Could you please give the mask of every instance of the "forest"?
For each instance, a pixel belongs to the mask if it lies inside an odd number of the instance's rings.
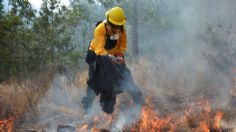
[[[118,5],[124,8],[126,13],[129,44],[128,53],[129,57],[133,56],[151,54],[157,50],[169,56],[172,48],[160,49],[172,45],[179,45],[181,51],[185,44],[175,44],[171,42],[166,42],[168,37],[176,38],[177,34],[194,35],[198,37],[205,33],[210,35],[206,37],[219,37],[220,33],[212,30],[223,30],[221,32],[232,32],[234,17],[232,16],[235,12],[233,5],[234,2],[229,0],[227,2],[213,1],[202,2],[201,0],[195,2],[191,2],[184,0],[178,2],[159,0],[154,0],[147,2],[141,0],[137,2],[126,0],[101,0],[97,1],[89,0],[77,0],[70,1],[70,7],[60,4],[60,0],[44,0],[39,10],[34,9],[30,3],[26,0],[11,0],[6,4],[1,0],[0,13],[1,21],[1,48],[1,61],[1,69],[0,81],[5,80],[11,76],[38,71],[44,67],[51,65],[52,66],[60,65],[67,66],[77,66],[83,64],[83,58],[89,43],[92,36],[92,32],[96,22],[105,18],[104,12],[113,6]],[[213,41],[210,45],[218,50],[221,45],[217,46]],[[226,42],[226,50],[232,48],[232,44]],[[178,39],[175,41],[185,41],[186,36],[180,36],[182,40]],[[189,9],[191,5],[194,5],[193,9]],[[194,39],[191,43],[196,43]],[[192,15],[193,18],[188,18]],[[192,23],[194,25],[188,25]]]
[[[93,31],[97,22],[106,19],[105,12],[114,6],[118,6],[124,9],[126,17],[126,24],[128,43],[128,48],[125,54],[126,62],[130,69],[136,83],[144,93],[145,97],[153,96],[155,100],[159,100],[159,104],[152,110],[161,112],[164,120],[166,114],[175,113],[172,111],[183,111],[186,106],[182,106],[183,102],[190,104],[189,102],[197,102],[195,99],[199,97],[207,97],[213,108],[222,110],[225,115],[224,119],[228,122],[232,122],[221,126],[221,130],[235,130],[235,121],[228,118],[235,113],[236,103],[236,23],[236,2],[233,0],[175,0],[68,0],[70,5],[63,5],[61,0],[43,0],[39,9],[34,8],[32,4],[27,0],[0,0],[0,132],[1,130],[1,120],[14,117],[14,131],[23,131],[30,128],[39,129],[34,125],[29,125],[31,120],[35,117],[37,112],[44,110],[35,108],[40,105],[53,105],[42,103],[42,100],[53,97],[59,104],[63,101],[53,95],[57,93],[54,84],[71,94],[71,98],[77,98],[72,101],[65,101],[75,110],[73,104],[77,103],[84,94],[86,85],[87,71],[87,65],[85,61],[85,55],[93,35]],[[168,130],[179,131],[187,131],[192,128],[197,131],[205,131],[204,127],[200,124],[201,120],[197,118],[196,124],[192,120],[198,116],[192,113],[191,120],[187,124],[180,121],[178,125],[174,124],[176,117],[171,119],[165,126],[155,128],[153,122],[159,122],[154,119],[149,122],[153,128],[143,128],[139,127],[142,121],[138,121],[134,124],[127,126],[121,125],[120,131],[144,131],[157,130],[164,131]],[[72,112],[67,117],[59,120],[65,120],[70,117],[80,119],[80,113],[77,118],[77,113]],[[46,123],[37,118],[33,123],[43,125],[39,128],[43,129]],[[73,129],[84,131],[81,124],[73,125]],[[212,121],[209,117],[207,127],[212,131]],[[69,82],[64,83],[60,79],[61,76],[65,76]],[[62,107],[56,109],[68,112],[70,109]],[[178,109],[171,104],[176,101],[179,102]],[[165,107],[161,106],[168,101],[173,102]],[[105,129],[117,131],[110,126]],[[214,111],[208,116],[216,114],[217,110]],[[230,105],[229,111],[224,108]],[[39,114],[41,118],[46,115]],[[118,116],[116,121],[122,116]],[[199,116],[204,116],[201,112]],[[127,124],[133,122],[129,120]],[[61,106],[57,104],[55,107]],[[58,80],[58,73],[60,76]]]

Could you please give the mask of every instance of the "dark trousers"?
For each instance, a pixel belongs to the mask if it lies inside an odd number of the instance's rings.
[[[113,111],[116,100],[116,95],[122,92],[123,91],[127,92],[132,98],[135,104],[143,104],[144,102],[143,96],[141,91],[134,83],[133,79],[129,70],[126,66],[127,65],[116,65],[116,67],[121,74],[122,74],[122,78],[118,81],[114,81],[116,85],[107,85],[110,87],[105,89],[104,90],[104,85],[100,84],[100,83],[104,81],[99,80],[104,76],[98,76],[95,74],[100,74],[103,72],[99,71],[100,66],[96,65],[96,71],[94,71],[94,65],[90,65],[89,68],[89,75],[87,83],[88,84],[85,97],[83,97],[82,102],[85,112],[88,112],[92,105],[94,98],[95,100],[96,95],[100,95],[100,104],[102,108],[103,111],[109,114],[111,114]],[[101,70],[109,70],[108,68],[106,69],[100,69]],[[112,72],[108,74],[114,74],[114,72]],[[107,84],[112,83],[110,82],[106,82]],[[107,86],[106,83],[105,86]]]
[[[123,88],[123,91],[127,92],[132,98],[135,104],[143,105],[142,104],[144,103],[144,99],[141,91],[137,86],[133,85],[129,86],[131,87],[127,87]],[[86,95],[87,96],[83,97],[82,102],[85,112],[87,113],[92,106],[93,102],[96,97],[95,91],[92,88],[88,87],[87,87],[86,91]],[[116,95],[118,94],[112,93],[112,95],[108,97],[111,99],[100,99],[101,106],[104,112],[108,113],[112,113],[113,111],[116,99]],[[102,96],[102,95],[103,94],[99,95]],[[107,93],[102,93],[105,94]]]

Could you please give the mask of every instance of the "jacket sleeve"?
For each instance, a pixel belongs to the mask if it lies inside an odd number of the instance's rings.
[[[124,33],[122,33],[120,38],[118,47],[117,48],[117,53],[115,54],[120,55],[124,55],[127,48],[127,40],[125,28],[123,32]]]
[[[96,54],[97,55],[107,55],[108,53],[105,49],[104,47],[105,43],[105,39],[106,31],[104,23],[99,24],[95,29],[94,32],[94,36],[93,38],[89,49],[94,51]]]

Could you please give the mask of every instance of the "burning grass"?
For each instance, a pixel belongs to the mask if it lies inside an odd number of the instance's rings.
[[[175,79],[176,75],[170,79],[171,75],[166,71],[159,69],[166,69],[160,65],[151,65],[146,59],[142,59],[137,63],[128,64],[137,86],[139,86],[143,93],[147,98],[145,104],[141,109],[140,117],[133,119],[132,116],[131,107],[133,106],[131,98],[126,94],[118,95],[114,113],[112,115],[108,115],[98,112],[87,120],[78,110],[80,106],[76,106],[69,109],[69,104],[73,103],[81,97],[82,98],[86,88],[87,70],[80,70],[77,74],[72,86],[66,86],[65,88],[61,89],[71,97],[73,97],[71,102],[66,102],[67,106],[62,111],[62,107],[55,103],[55,107],[49,110],[50,112],[65,115],[67,115],[67,118],[78,117],[79,119],[75,121],[75,125],[58,125],[57,129],[64,130],[75,130],[84,132],[91,131],[128,131],[134,132],[171,131],[194,131],[198,132],[219,131],[228,131],[233,130],[224,127],[222,124],[222,119],[225,123],[225,119],[235,114],[230,107],[228,112],[221,109],[223,107],[216,107],[214,103],[217,101],[212,101],[212,96],[215,97],[215,94],[210,94],[217,92],[217,87],[211,81],[204,78],[198,74],[194,74],[194,78],[198,85],[196,86],[187,85],[189,89],[202,88],[201,90],[197,89],[190,94],[186,94],[181,88],[187,86],[182,83],[188,83],[192,80],[184,81],[182,79],[182,73],[180,77]],[[37,102],[44,94],[52,80],[45,74],[41,74],[44,75],[37,78],[38,79],[25,80],[20,82],[15,79],[0,85],[1,101],[0,99],[1,104],[5,104],[4,109],[1,114],[3,121],[7,120],[11,117],[19,117],[25,113],[29,107],[37,103]],[[48,122],[34,125],[43,129],[47,127]],[[46,106],[43,110],[47,114]],[[55,121],[53,117],[46,117],[49,118]],[[47,107],[51,106],[47,101]],[[67,110],[69,110],[70,116],[68,114]],[[61,118],[57,120],[64,120]],[[65,101],[66,99],[61,100]]]
[[[195,68],[201,72],[193,71],[197,74],[187,75],[184,71],[178,75],[159,69],[166,69],[160,65],[151,65],[146,59],[141,59],[137,64],[128,64],[132,74],[136,83],[141,89],[147,98],[145,104],[142,108],[139,118],[136,120],[126,119],[132,122],[124,125],[116,131],[133,132],[145,132],[168,131],[174,132],[178,131],[182,131],[186,132],[190,131],[199,132],[207,132],[214,131],[218,132],[227,131],[234,131],[235,127],[225,125],[225,122],[232,122],[234,120],[230,120],[227,118],[235,114],[235,108],[228,105],[222,105],[220,101],[229,101],[227,100],[222,100],[222,95],[220,94],[230,95],[230,86],[226,85],[225,89],[222,93],[222,87],[214,79],[218,79],[218,73],[212,74],[217,76],[205,76],[204,72],[205,68],[199,64],[199,67]],[[78,130],[81,131],[91,131],[100,130],[99,128],[107,130],[112,130],[118,125],[117,122],[120,116],[122,105],[128,103],[131,98],[125,99],[123,98],[127,96],[123,96],[117,100],[115,113],[112,114],[112,121],[101,115],[96,115],[93,120],[88,123],[83,124]],[[225,83],[224,77],[221,82]],[[129,102],[127,106],[130,106]],[[128,114],[126,118],[129,118]]]
[[[14,127],[18,127],[18,125],[22,119],[23,115],[27,112],[27,110],[31,109],[36,105],[38,100],[44,95],[48,88],[51,82],[51,77],[50,73],[51,72],[46,72],[46,71],[34,76],[34,78],[25,79],[19,80],[18,78],[14,77],[13,77],[7,81],[0,84],[0,129],[8,129],[9,132],[11,132],[13,128],[14,123]]]
[[[180,131],[186,131],[203,132],[218,131],[222,131],[222,128],[220,124],[223,116],[223,112],[219,110],[212,110],[208,100],[200,100],[189,105],[182,111],[178,111],[171,113],[162,114],[158,111],[156,109],[152,103],[150,102],[153,102],[153,98],[149,97],[146,101],[146,105],[142,108],[142,112],[140,117],[137,122],[132,125],[127,127],[124,131],[139,132],[144,132],[165,131],[173,131],[171,132]]]
[[[227,128],[222,125],[223,118],[225,114],[227,115],[224,110],[213,108],[212,107],[208,99],[204,98],[199,99],[187,104],[176,104],[180,107],[176,110],[177,109],[167,111],[166,109],[171,109],[173,104],[157,104],[157,98],[153,96],[147,96],[146,99],[145,104],[142,108],[139,118],[137,120],[133,120],[127,116],[122,120],[128,120],[129,124],[124,124],[122,128],[116,128],[119,124],[117,121],[122,111],[121,108],[124,102],[123,97],[118,99],[116,110],[112,115],[100,114],[95,115],[91,120],[84,124],[80,128],[76,129],[80,132],[84,132],[93,131],[91,132],[100,131],[109,131],[136,132],[163,132],[167,131],[172,132],[176,132],[180,131],[187,132],[189,131],[194,132],[216,132],[233,131],[233,128]],[[163,101],[159,101],[159,103],[164,103]],[[167,108],[160,107],[162,105]]]

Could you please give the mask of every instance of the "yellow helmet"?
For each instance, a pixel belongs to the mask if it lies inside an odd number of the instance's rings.
[[[116,25],[120,26],[125,24],[126,20],[125,18],[125,14],[122,8],[118,7],[113,7],[113,8],[107,11],[105,15],[106,15],[107,20],[113,24]]]

